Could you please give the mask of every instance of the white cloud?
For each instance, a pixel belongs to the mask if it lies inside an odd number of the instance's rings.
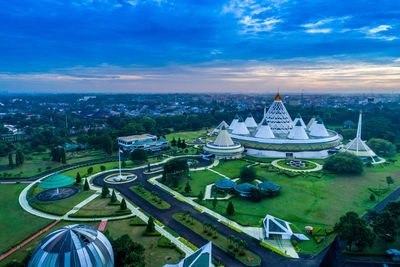
[[[316,33],[329,33],[333,30],[329,28],[317,28],[315,29],[311,29],[305,30],[305,32],[313,34]]]
[[[389,25],[381,25],[379,26],[368,30],[369,32],[369,33],[373,34],[383,31],[388,31],[386,30],[393,28]]]
[[[282,20],[277,18],[271,17],[272,18],[262,19],[255,19],[250,16],[245,16],[238,22],[241,24],[245,26],[243,30],[243,32],[256,32],[269,31],[273,29],[274,29],[276,23],[282,22]]]
[[[349,16],[345,16],[343,17],[330,18],[322,19],[312,23],[308,23],[300,25],[301,27],[306,28],[305,32],[313,34],[318,33],[329,33],[333,31],[333,30],[334,29],[325,27],[323,28],[320,26],[325,26],[328,24],[333,24],[335,23],[337,27],[338,22],[340,24],[349,19],[351,17]]]

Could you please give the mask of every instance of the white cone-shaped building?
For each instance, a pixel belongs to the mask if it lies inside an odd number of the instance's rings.
[[[314,124],[316,122],[316,118],[314,117],[312,117],[306,126],[306,130],[309,130],[313,123]]]
[[[288,133],[293,127],[293,122],[282,101],[281,97],[279,93],[275,96],[274,101],[265,116],[269,125],[274,133],[275,134],[288,134]]]
[[[230,125],[228,129],[231,130],[233,130],[238,122],[239,120],[239,116],[236,114]]]
[[[229,134],[225,127],[223,127],[219,133],[215,141],[214,140],[214,144],[218,146],[225,147],[234,145],[234,143],[229,135]]]
[[[305,129],[306,129],[306,126],[300,114],[297,114],[297,115],[293,122],[293,125],[296,125],[298,121],[300,122],[302,127]]]
[[[249,113],[245,121],[245,124],[247,128],[256,128],[257,126],[257,124],[253,117],[251,113]]]
[[[321,119],[318,117],[315,121],[310,127],[309,130],[309,134],[310,136],[319,137],[328,137],[329,135],[329,134]]]
[[[239,121],[236,124],[232,132],[232,134],[241,135],[246,135],[250,134],[250,133],[243,120],[242,117],[239,117]]]
[[[275,138],[275,137],[271,129],[266,120],[267,119],[263,119],[261,123],[256,132],[255,137],[258,138],[266,138],[264,139],[271,138]]]
[[[208,135],[213,136],[218,135],[218,134],[221,130],[223,127],[227,128],[230,126],[224,121],[223,121]]]
[[[362,112],[360,111],[358,126],[356,138],[354,139],[346,145],[343,151],[351,153],[365,159],[369,159],[373,162],[376,163],[377,161],[381,162],[385,161],[377,156],[367,145],[361,138],[362,118]]]
[[[309,138],[306,132],[304,127],[302,125],[300,120],[297,120],[296,124],[295,125],[291,130],[288,135],[289,140],[290,139],[294,139],[303,140],[309,139]]]
[[[209,142],[203,147],[204,151],[208,154],[214,155],[217,158],[233,158],[240,157],[244,150],[244,147],[238,142],[234,142],[231,138],[228,132],[224,126],[220,131],[215,141]]]

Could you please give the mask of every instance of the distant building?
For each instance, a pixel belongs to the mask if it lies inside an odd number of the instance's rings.
[[[13,125],[4,125],[5,128],[8,129],[8,133],[1,134],[0,138],[1,138],[2,141],[7,142],[14,142],[21,141],[25,139],[25,133],[22,131],[18,129]]]
[[[118,139],[118,144],[123,150],[128,151],[133,151],[136,149],[142,149],[146,150],[150,152],[154,152],[164,150],[168,148],[169,147],[168,140],[161,138],[157,139],[157,136],[148,134],[143,134],[141,135],[136,135],[120,137]]]

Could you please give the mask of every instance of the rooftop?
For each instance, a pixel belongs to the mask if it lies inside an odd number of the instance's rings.
[[[142,139],[156,138],[156,136],[148,134],[144,134],[140,135],[135,135],[119,137],[120,140],[126,141],[128,142],[133,141],[144,140]]]

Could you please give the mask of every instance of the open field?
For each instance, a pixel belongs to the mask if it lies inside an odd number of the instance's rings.
[[[176,263],[180,260],[180,253],[176,249],[172,248],[162,248],[157,246],[157,242],[160,236],[143,236],[146,226],[130,226],[129,223],[129,220],[108,221],[106,228],[109,232],[112,238],[118,238],[124,234],[128,234],[132,240],[139,243],[143,245],[145,249],[145,256],[146,266],[153,267],[158,267],[163,265],[169,263],[169,264]]]
[[[51,223],[52,221],[32,215],[24,211],[19,204],[18,199],[20,192],[28,185],[24,184],[0,184],[0,199],[2,204],[0,211],[0,252],[4,252],[13,246],[16,245],[45,227]]]
[[[48,213],[62,216],[72,209],[75,206],[92,195],[95,191],[80,191],[80,192],[73,196],[66,199],[64,199],[56,201],[50,201],[46,202],[42,201],[31,201],[29,204],[34,208],[42,211]]]
[[[8,156],[0,158],[0,173],[1,177],[4,177],[4,173],[8,173],[8,177],[13,177],[18,178],[29,177],[35,175],[40,172],[44,171],[48,169],[59,167],[65,165],[61,163],[52,161],[50,157],[50,152],[46,152],[44,153],[34,153],[29,155],[25,155],[25,159],[24,164],[18,167],[11,169],[8,168]],[[66,153],[67,157],[67,165],[91,160],[96,159],[104,158],[108,156],[103,151],[95,150],[89,150],[85,151],[75,152],[70,152]],[[15,155],[14,158],[15,161]]]
[[[241,168],[252,163],[242,160],[231,160],[223,161],[225,160],[220,160],[218,165],[212,169],[214,170],[222,174],[223,174],[232,179],[240,176],[240,172]]]
[[[207,130],[200,130],[198,131],[191,131],[174,133],[166,135],[166,139],[170,141],[174,138],[178,141],[178,138],[187,140],[190,139],[195,139],[201,137],[204,139],[205,136],[206,138]]]

